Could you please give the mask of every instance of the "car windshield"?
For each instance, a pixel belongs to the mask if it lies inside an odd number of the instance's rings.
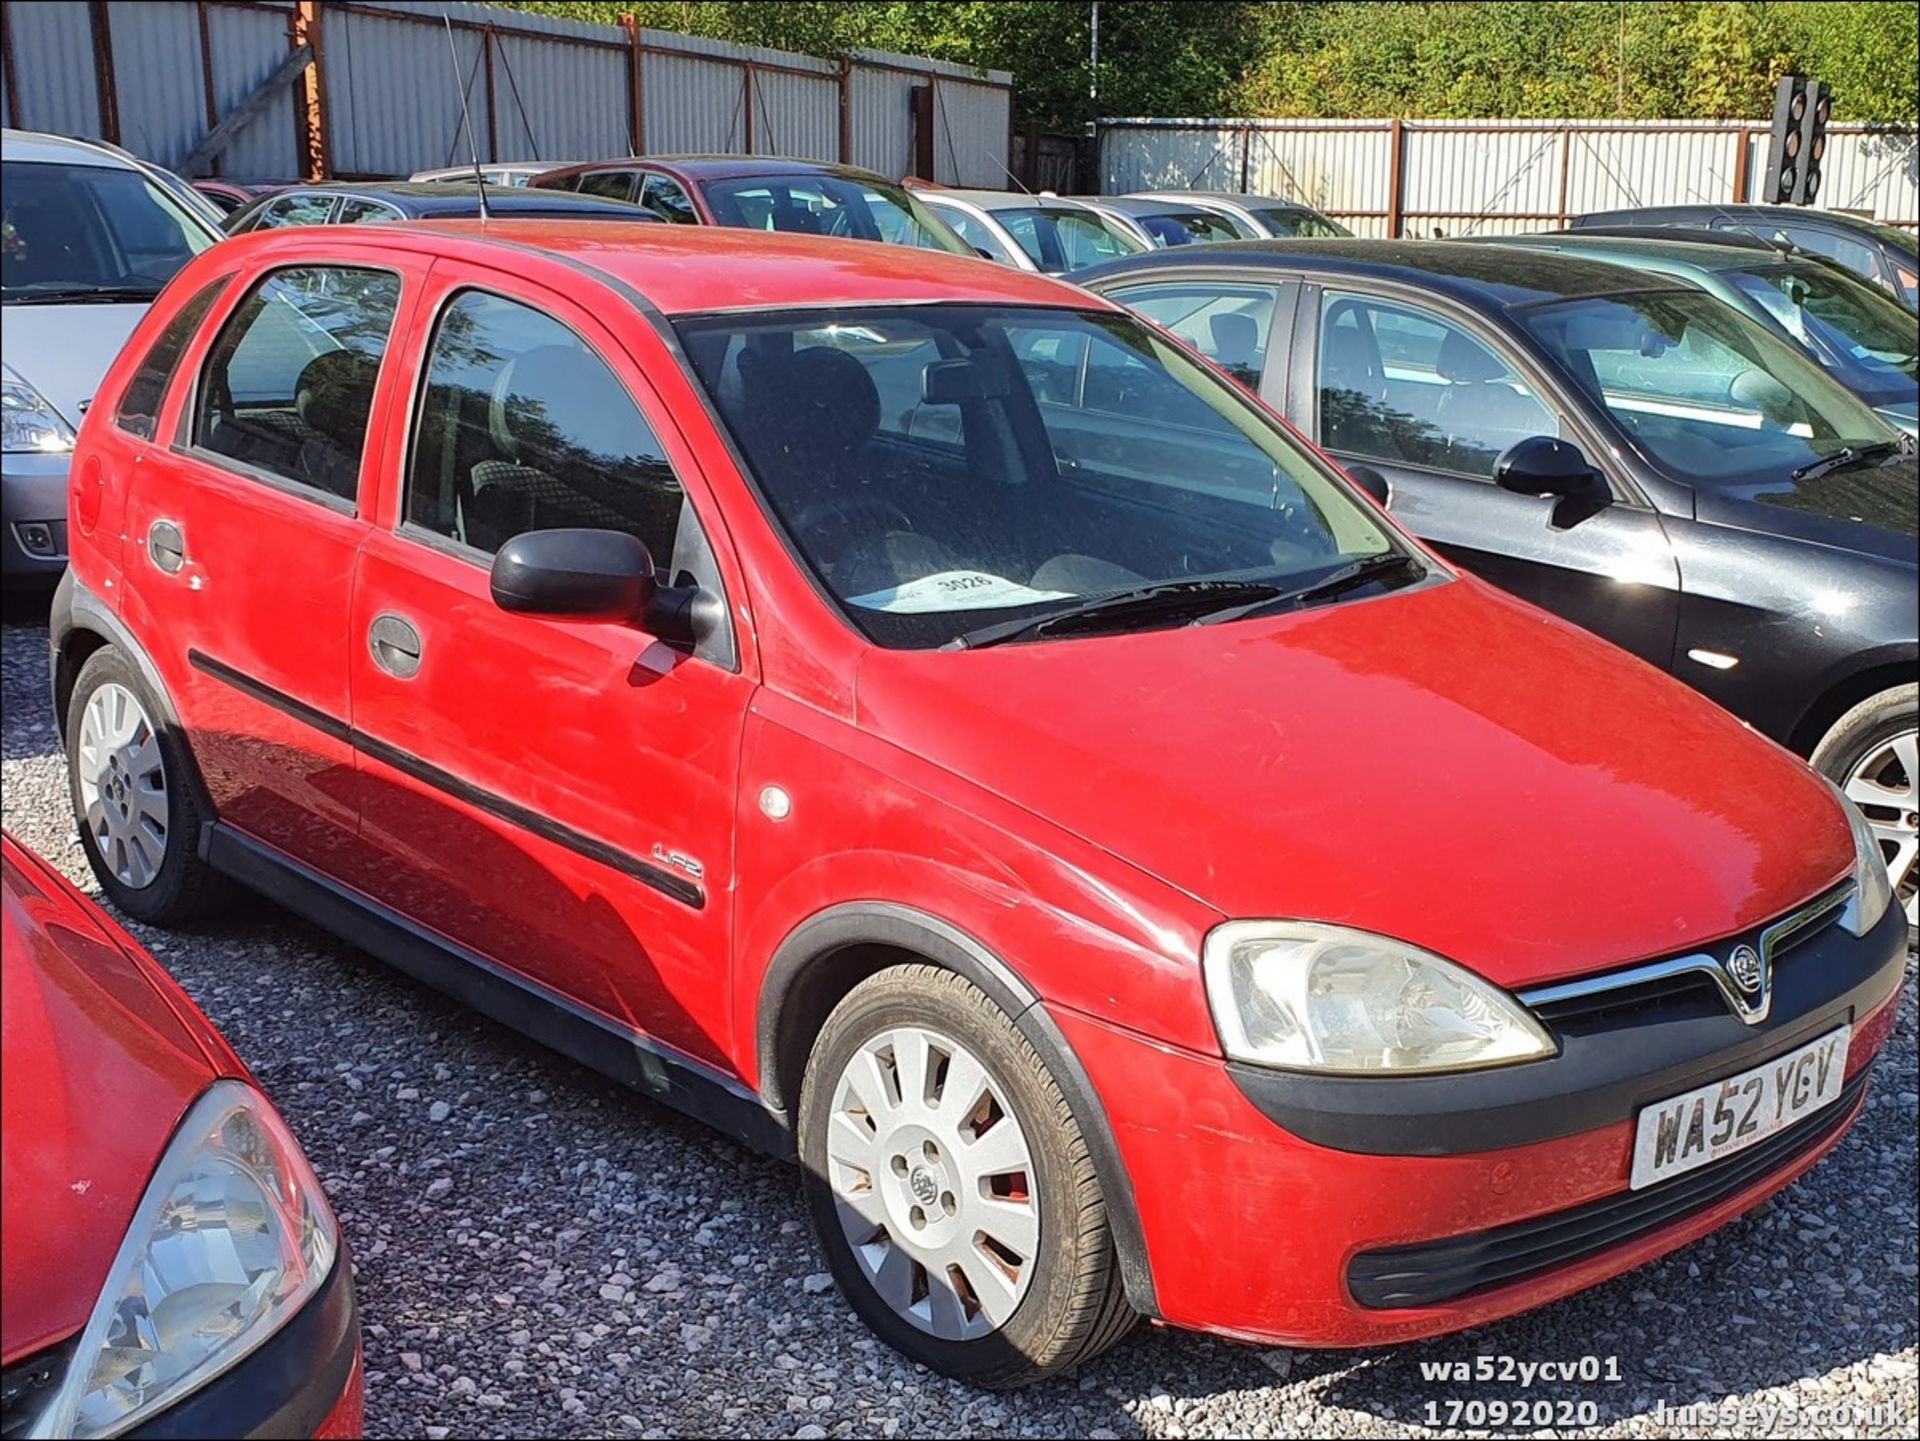
[[[752,177],[713,181],[703,185],[704,195],[721,224],[734,227],[832,236],[972,254],[950,229],[903,188],[882,182],[822,174],[791,176]]]
[[[1820,360],[1842,383],[1882,406],[1913,397],[1920,372],[1920,337],[1911,314],[1878,290],[1833,267],[1814,263],[1794,263],[1729,272],[1726,278]]]
[[[1705,292],[1670,292],[1562,300],[1518,309],[1515,318],[1594,400],[1600,402],[1651,463],[1683,482],[1734,487],[1770,481],[1847,449],[1886,443],[1895,435],[1870,407],[1794,346]]]
[[[1039,308],[926,306],[691,317],[677,325],[696,370],[742,450],[767,504],[809,566],[863,634],[891,648],[939,648],[994,622],[1050,617],[1097,599],[1165,585],[1230,600],[1262,583],[1276,593],[1316,583],[1358,561],[1404,558],[1389,531],[1317,461],[1238,389],[1130,316]],[[1153,612],[1124,628],[1188,623]]]
[[[1058,207],[996,210],[995,217],[1038,268],[1049,273],[1063,273],[1140,252],[1147,247],[1117,224],[1094,212]]]
[[[212,245],[217,237],[209,225],[188,213],[176,200],[142,174],[130,168],[6,160],[0,174],[0,293],[8,302],[151,299],[196,254]]]
[[[1345,227],[1311,210],[1289,207],[1255,208],[1251,211],[1274,236],[1288,236],[1312,238],[1335,238],[1351,236],[1352,232]]]
[[[1199,242],[1229,241],[1245,237],[1244,232],[1225,216],[1197,210],[1178,210],[1134,215],[1134,220],[1148,232],[1157,247],[1167,247]]]

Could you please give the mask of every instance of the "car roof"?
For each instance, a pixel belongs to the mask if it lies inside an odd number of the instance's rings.
[[[988,211],[1018,209],[1026,210],[1049,207],[1085,211],[1080,202],[1064,197],[1021,192],[946,187],[938,189],[917,189],[913,192],[924,201],[935,202],[945,199],[960,201]]]
[[[460,219],[348,226],[298,227],[252,232],[221,243],[223,255],[229,246],[285,250],[295,263],[308,244],[338,257],[342,246],[363,243],[402,247],[494,265],[502,263],[502,246],[544,253],[630,288],[667,315],[683,315],[718,310],[940,303],[976,303],[1112,310],[1112,304],[1051,278],[954,253],[890,244],[726,227],[545,219],[501,220]]]
[[[1707,224],[1717,218],[1761,226],[1790,224],[1843,229],[1852,232],[1879,233],[1876,223],[1863,217],[1802,206],[1741,204],[1694,204],[1633,208],[1596,212],[1576,217],[1575,226],[1583,229],[1593,225],[1627,224],[1656,220],[1697,220]]]
[[[1152,198],[1136,195],[1108,196],[1067,196],[1084,203],[1105,206],[1129,215],[1151,215],[1164,214],[1186,208],[1204,209],[1204,206],[1188,206],[1176,198]]]
[[[1147,190],[1133,193],[1133,198],[1148,198],[1160,200],[1176,200],[1186,196],[1198,202],[1220,202],[1306,212],[1312,212],[1312,207],[1298,200],[1249,193],[1218,190],[1210,191],[1188,190]]]
[[[1717,272],[1744,268],[1791,258],[1787,253],[1767,245],[1729,246],[1689,239],[1671,240],[1651,235],[1644,238],[1576,231],[1564,233],[1492,238],[1487,243],[1530,246],[1628,265],[1656,264],[1701,272]],[[1677,231],[1671,233],[1685,235],[1693,232]]]
[[[138,169],[134,163],[90,142],[51,134],[6,128],[0,131],[0,150],[9,161],[87,165],[107,168]]]
[[[411,218],[454,217],[477,214],[476,189],[446,182],[409,181],[362,183],[324,183],[288,188],[260,198],[269,203],[290,193],[306,192],[385,201],[401,209]],[[573,193],[489,185],[485,189],[489,209],[496,214],[540,214],[591,213],[647,222],[657,218],[625,202]]]
[[[582,162],[559,168],[572,171],[652,168],[668,169],[698,181],[790,175],[833,175],[866,180],[885,179],[863,168],[834,163],[781,157],[741,155],[689,154],[685,155],[654,155],[612,158],[602,161]]]
[[[1082,282],[1138,271],[1194,267],[1286,270],[1308,268],[1326,273],[1403,280],[1482,308],[1493,309],[1536,301],[1646,289],[1645,275],[1626,275],[1620,265],[1558,254],[1544,249],[1528,251],[1523,263],[1516,254],[1522,247],[1460,241],[1331,238],[1227,241],[1200,247],[1176,247],[1110,262],[1075,275]]]
[[[1737,251],[1761,251],[1779,254],[1788,253],[1784,243],[1772,241],[1745,230],[1681,225],[1622,225],[1587,226],[1538,234],[1547,237],[1585,240],[1609,237],[1668,243],[1678,242],[1702,245]]]

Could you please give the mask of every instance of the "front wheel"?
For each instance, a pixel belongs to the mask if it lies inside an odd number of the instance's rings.
[[[1812,764],[1836,783],[1863,814],[1879,843],[1894,887],[1896,902],[1905,912],[1910,939],[1914,937],[1920,914],[1920,868],[1915,865],[1920,849],[1920,685],[1908,684],[1879,693],[1852,708],[1830,729],[1813,754]]]
[[[799,1107],[799,1147],[808,1202],[833,1274],[856,1311],[882,1339],[907,1356],[955,1379],[992,1387],[1020,1386],[1078,1365],[1119,1341],[1133,1325],[1094,1165],[1070,1107],[1043,1061],[1002,1010],[963,977],[915,963],[882,971],[855,988],[827,1019],[809,1060]]]

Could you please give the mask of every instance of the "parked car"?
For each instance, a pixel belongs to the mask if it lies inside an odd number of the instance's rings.
[[[1094,292],[1125,302],[1211,357],[1346,465],[1364,470],[1407,527],[1470,569],[1673,673],[1815,763],[1867,805],[1913,917],[1916,765],[1916,469],[1911,442],[1778,334],[1686,284],[1583,259],[1477,242],[1266,241],[1121,261],[1074,278]]]
[[[359,1437],[363,1418],[360,1337],[347,1250],[325,1196],[297,1142],[243,1065],[192,1001],[123,929],[9,834],[0,836],[0,1017],[5,1127],[0,1128],[0,1414],[8,1436],[95,1437],[123,1435]],[[122,755],[133,789],[96,791],[90,804],[142,812],[140,765],[158,766],[152,733],[135,734],[111,689],[99,693],[85,722],[89,746]]]
[[[240,235],[257,229],[476,217],[481,214],[478,187],[432,182],[319,183],[290,188],[257,198],[227,219],[227,234]],[[498,217],[648,221],[654,219],[633,206],[591,196],[555,194],[521,188],[488,186],[485,193],[489,214]]]
[[[220,224],[223,213],[210,198],[181,176],[166,168],[148,161],[117,145],[104,140],[71,137],[78,143],[94,147],[121,158],[171,194],[185,207],[216,226]]]
[[[1812,255],[1715,243],[1726,232],[1674,228],[1661,241],[1579,231],[1514,237],[1490,237],[1486,243],[1523,245],[1622,265],[1692,283],[1804,349],[1894,426],[1911,435],[1920,434],[1920,333],[1913,316],[1891,297],[1835,263]]]
[[[549,171],[529,183],[537,189],[572,190],[634,203],[673,224],[700,224],[867,240],[969,254],[974,253],[924,202],[926,193],[908,190],[876,174],[852,167],[818,162],[736,155],[732,156],[667,156],[612,160]]]
[[[485,183],[491,186],[524,187],[535,177],[548,171],[578,163],[569,161],[533,161],[506,163],[482,163],[479,168]],[[408,179],[413,182],[439,183],[446,182],[471,182],[474,177],[474,165],[452,166],[416,171]]]
[[[919,190],[916,195],[972,248],[988,258],[1025,270],[1057,275],[1149,249],[1134,230],[1088,206],[1056,196],[950,188]]]
[[[1136,1314],[1269,1343],[1369,1346],[1482,1323],[1587,1286],[1705,1233],[1803,1173],[1847,1129],[1894,1016],[1907,939],[1873,835],[1826,781],[1685,686],[1439,560],[1233,383],[1109,301],[1009,267],[797,236],[503,222],[484,228],[314,228],[238,238],[194,264],[127,347],[83,430],[73,569],[52,607],[53,683],[87,856],[116,906],[163,925],[200,910],[216,873],[235,877],[496,1017],[773,1152],[796,1156],[829,1265],[855,1310],[892,1346],[945,1374],[1008,1385],[1072,1367],[1117,1340]],[[89,799],[117,779],[86,727],[114,686],[160,747],[142,795],[164,803],[167,826],[130,870],[115,815]],[[132,388],[157,390],[161,445],[121,417]]]
[[[1635,208],[1591,213],[1572,219],[1573,229],[1635,225],[1695,227],[1750,234],[1769,240],[1779,239],[1816,254],[1825,255],[1900,299],[1910,309],[1920,308],[1920,240],[1914,232],[1835,211],[1776,205],[1713,205],[1709,204]]]
[[[1250,222],[1244,222],[1225,212],[1184,199],[1157,199],[1134,196],[1085,196],[1073,198],[1128,227],[1150,248],[1177,247],[1195,243],[1211,243],[1251,238],[1260,234]]]
[[[290,182],[258,182],[246,183],[214,178],[202,178],[190,182],[194,190],[219,210],[222,216],[229,216],[262,195],[293,187]]]
[[[1229,217],[1250,236],[1258,238],[1321,237],[1343,237],[1353,233],[1344,226],[1302,202],[1282,198],[1223,191],[1148,191],[1135,193],[1131,198],[1191,205]]]
[[[51,588],[66,563],[66,496],[73,434],[108,364],[165,283],[186,261],[221,238],[218,229],[182,204],[142,166],[91,143],[8,129],[0,134],[0,300],[5,322],[0,328],[0,520],[0,583],[9,588]]]

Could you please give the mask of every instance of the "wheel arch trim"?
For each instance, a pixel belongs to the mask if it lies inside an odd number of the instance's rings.
[[[797,985],[811,968],[850,948],[873,946],[909,952],[964,977],[996,1003],[1047,1065],[1079,1124],[1101,1186],[1129,1305],[1145,1316],[1158,1315],[1150,1264],[1130,1178],[1104,1107],[1088,1073],[1043,1002],[1013,967],[967,932],[931,914],[893,902],[859,901],[833,906],[806,919],[789,932],[775,952],[762,978],[756,1025],[759,1090],[767,1106],[787,1115],[797,1098],[785,1095],[780,1073],[782,1020]]]

